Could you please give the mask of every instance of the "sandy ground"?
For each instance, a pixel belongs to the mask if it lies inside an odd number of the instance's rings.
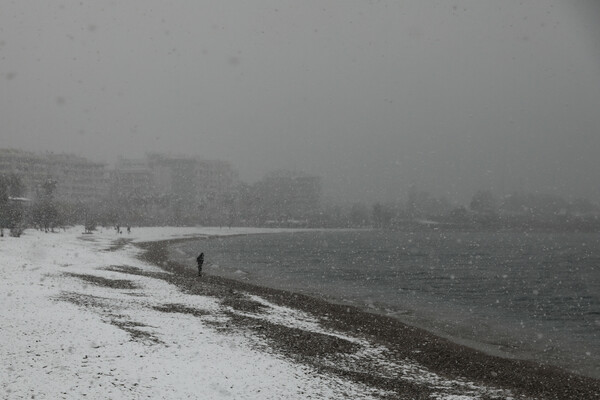
[[[600,382],[540,365],[492,357],[452,343],[387,317],[365,313],[353,308],[287,292],[258,287],[213,276],[198,277],[189,266],[177,265],[166,258],[169,241],[207,235],[254,233],[254,230],[182,229],[135,229],[130,237],[107,231],[85,236],[77,229],[51,235],[29,230],[21,239],[3,238],[0,242],[0,331],[1,341],[0,398],[155,398],[276,399],[286,398],[349,399],[589,399],[600,398]]]

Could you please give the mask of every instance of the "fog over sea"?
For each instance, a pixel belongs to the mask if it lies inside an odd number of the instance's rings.
[[[465,344],[496,354],[545,362],[600,379],[600,233],[457,232],[447,231],[396,232],[372,230],[349,230],[250,235],[178,243],[171,248],[170,258],[194,266],[194,259],[201,250],[206,256],[205,273],[244,280],[255,284],[323,297],[331,301],[351,304],[371,311],[389,315]]]

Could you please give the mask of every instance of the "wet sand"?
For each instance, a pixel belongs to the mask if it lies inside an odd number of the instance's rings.
[[[199,278],[194,268],[178,264],[168,259],[168,246],[177,241],[165,241],[137,244],[146,252],[140,257],[173,274],[138,273],[146,275],[153,275],[174,284],[187,293],[217,297],[226,305],[241,311],[260,312],[262,304],[249,300],[243,293],[255,294],[275,304],[301,310],[313,315],[326,327],[364,338],[369,341],[384,346],[389,350],[379,356],[390,361],[411,360],[446,378],[471,381],[477,384],[510,390],[517,398],[523,396],[541,399],[600,399],[600,380],[573,374],[554,367],[527,361],[508,359],[488,355],[437,336],[419,328],[408,326],[393,318],[363,311],[351,306],[328,303],[324,300],[290,292],[258,286],[221,277],[206,275]],[[321,372],[338,375],[392,393],[385,398],[400,398],[427,399],[431,393],[426,387],[384,374],[376,364],[353,366],[347,364],[347,356],[356,350],[354,343],[335,337],[281,326],[231,313],[230,329],[246,330],[265,338],[272,348],[297,362],[312,366]],[[163,310],[167,312],[186,312],[186,310]]]

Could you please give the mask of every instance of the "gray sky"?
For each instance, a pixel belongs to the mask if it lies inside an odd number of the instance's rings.
[[[516,190],[537,191],[600,199],[600,8],[594,0],[473,1],[378,1],[322,0],[184,1],[140,0],[118,1],[0,1],[0,146],[36,151],[72,152],[101,161],[112,161],[119,153],[138,157],[151,150],[229,160],[240,170],[243,180],[254,181],[270,170],[286,167],[323,175],[328,194],[349,200],[383,201],[404,198],[411,182],[433,193],[464,202],[478,189],[491,189],[498,195]]]

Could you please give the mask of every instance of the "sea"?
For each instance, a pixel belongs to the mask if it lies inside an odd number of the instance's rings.
[[[201,250],[206,256],[205,273],[323,298],[332,302],[352,305],[368,311],[387,315],[460,343],[499,356],[533,360],[554,365],[584,375],[600,379],[600,233],[514,232],[420,231],[412,232],[375,230],[317,230],[311,231],[221,237],[178,243],[170,248],[170,257],[195,269],[195,258]]]

